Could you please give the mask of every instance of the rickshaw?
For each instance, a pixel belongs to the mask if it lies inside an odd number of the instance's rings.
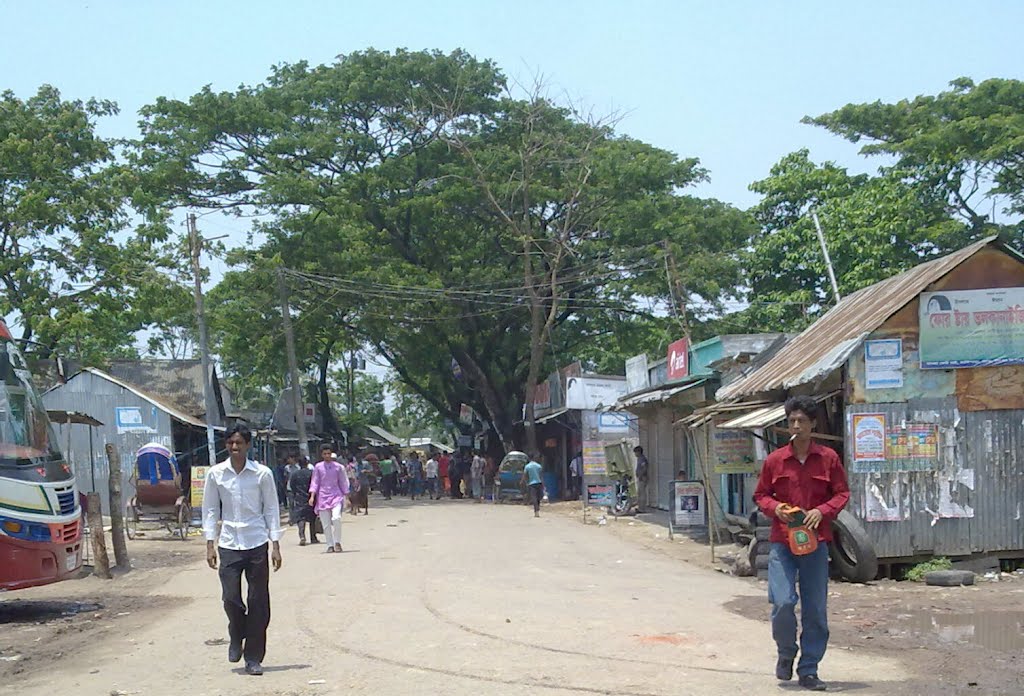
[[[520,451],[510,451],[503,458],[498,469],[498,475],[495,479],[495,501],[510,499],[526,499],[526,493],[522,482],[522,478],[525,466],[529,461],[528,455]]]
[[[182,540],[186,540],[192,516],[192,510],[188,497],[184,495],[181,472],[174,454],[166,447],[158,443],[149,443],[138,450],[131,480],[136,494],[127,502],[125,520],[126,533],[129,539],[135,539],[141,522],[161,524],[172,534],[177,534]]]

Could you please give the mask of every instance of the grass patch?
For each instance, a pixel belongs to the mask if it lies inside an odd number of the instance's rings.
[[[930,572],[940,570],[948,570],[952,568],[952,563],[948,558],[940,557],[915,565],[906,572],[906,579],[911,581],[920,582],[924,580],[924,575]]]

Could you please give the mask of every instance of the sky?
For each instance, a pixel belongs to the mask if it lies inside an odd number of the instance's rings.
[[[44,82],[58,87],[66,98],[98,97],[117,101],[123,113],[100,124],[107,136],[135,136],[138,109],[161,96],[186,99],[208,83],[220,91],[263,81],[274,64],[304,60],[319,64],[360,49],[465,49],[479,58],[492,58],[510,78],[528,84],[540,73],[553,92],[590,107],[598,114],[620,113],[619,131],[687,157],[698,157],[712,178],[694,191],[745,207],[757,202],[748,187],[785,154],[806,146],[816,160],[833,160],[859,171],[873,170],[878,164],[858,156],[856,146],[799,121],[853,102],[892,101],[942,91],[956,76],[1024,78],[1024,58],[1019,34],[1024,22],[1024,2],[862,1],[717,2],[574,0],[382,2],[278,0],[217,1],[91,0],[75,2],[0,0],[0,87],[27,98]],[[201,223],[204,235],[231,234],[231,241],[245,241],[236,222],[205,217]]]

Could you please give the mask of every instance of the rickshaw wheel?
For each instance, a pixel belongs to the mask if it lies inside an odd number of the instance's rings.
[[[137,510],[130,500],[126,507],[124,519],[124,523],[126,535],[130,540],[134,540],[137,535],[137,530],[139,517]]]
[[[178,530],[181,540],[186,541],[191,520],[191,506],[187,503],[182,503],[178,508],[177,516]]]

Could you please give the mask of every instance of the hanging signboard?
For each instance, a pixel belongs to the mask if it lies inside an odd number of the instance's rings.
[[[648,360],[646,354],[640,354],[626,360],[625,365],[627,388],[627,393],[631,394],[648,388],[650,386]]]
[[[869,390],[874,389],[897,389],[903,387],[903,360],[902,339],[865,340],[865,388]]]
[[[886,443],[887,439],[885,414],[875,413],[873,414],[853,414],[852,419],[853,443],[853,462],[859,462],[886,461]]]
[[[568,379],[566,398],[566,407],[570,409],[587,410],[595,410],[612,406],[626,393],[627,386],[625,380],[593,377],[573,377]]]
[[[724,430],[716,428],[714,435],[714,473],[721,474],[748,474],[755,473],[756,469],[753,436],[749,431],[737,430]]]
[[[689,375],[689,370],[688,353],[689,347],[687,339],[683,338],[669,345],[667,353],[667,377],[669,382],[672,382],[683,379]]]
[[[672,516],[672,527],[699,527],[706,526],[706,513],[705,506],[706,500],[704,484],[698,481],[671,481]]]
[[[920,359],[922,368],[945,369],[1024,364],[1024,287],[922,293],[920,297]]]

